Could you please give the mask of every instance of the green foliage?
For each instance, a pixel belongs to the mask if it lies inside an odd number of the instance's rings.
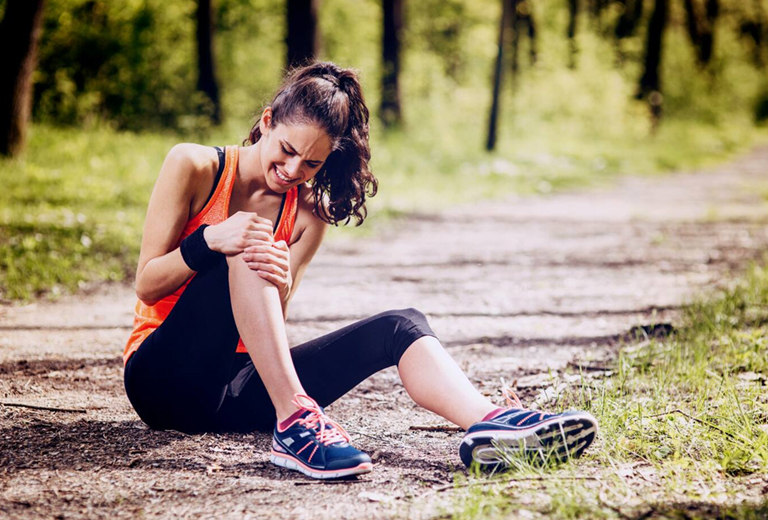
[[[768,502],[742,502],[748,498],[743,493],[751,475],[761,480],[768,470],[768,399],[764,391],[768,373],[768,267],[755,267],[733,288],[685,307],[682,326],[671,337],[661,340],[648,340],[622,348],[609,377],[603,380],[588,379],[561,395],[554,407],[559,410],[573,408],[590,410],[598,419],[600,427],[597,444],[577,463],[547,470],[521,462],[512,473],[488,478],[470,477],[467,493],[460,495],[451,511],[451,518],[507,518],[511,517],[586,518],[645,517],[652,513],[654,518],[764,518]]]
[[[51,0],[47,3],[35,92],[36,119],[69,124],[107,120],[125,128],[166,127],[184,130],[205,130],[208,107],[195,89],[194,0],[132,0],[118,3],[101,0]],[[538,62],[533,66],[521,57],[521,69],[513,82],[507,66],[507,107],[512,103],[517,109],[506,113],[500,125],[505,129],[520,118],[570,121],[572,131],[603,123],[622,130],[645,123],[648,115],[631,101],[641,69],[646,16],[634,36],[616,40],[612,33],[621,11],[619,3],[611,2],[598,19],[581,16],[577,34],[577,70],[567,71],[569,48],[566,37],[568,10],[566,0],[549,2],[529,2],[537,27]],[[490,94],[490,75],[496,48],[499,2],[495,0],[406,2],[403,54],[402,85],[406,122],[440,129],[438,118],[423,118],[422,105],[462,111],[483,134]],[[748,6],[731,0],[724,0],[715,35],[715,57],[705,70],[698,70],[686,31],[682,6],[675,3],[665,44],[662,75],[665,117],[717,124],[734,114],[753,116],[759,97],[766,89],[762,70],[754,64],[765,52],[744,36],[744,23],[760,22],[761,13],[751,1]],[[280,78],[284,61],[285,10],[283,0],[221,0],[215,3],[215,52],[225,115],[241,122],[266,103]],[[371,106],[377,106],[380,65],[381,5],[376,0],[324,0],[319,11],[321,56],[361,70]],[[470,103],[455,103],[457,94]],[[766,12],[768,1],[758,0]]]
[[[135,268],[140,240],[142,219],[155,176],[165,152],[176,141],[174,136],[122,133],[103,128],[76,132],[37,125],[32,129],[28,157],[0,162],[0,173],[5,187],[0,193],[0,299],[26,299],[45,293],[53,295],[78,289],[90,281],[131,279]]]
[[[75,124],[86,122],[110,121],[122,128],[140,129],[149,126],[187,129],[206,122],[206,118],[195,121],[195,115],[206,115],[203,96],[195,92],[194,48],[193,1],[162,2],[158,0],[137,0],[114,2],[99,0],[55,0],[47,3],[35,82],[34,113],[37,119],[56,123]]]
[[[401,80],[405,124],[396,131],[384,132],[377,122],[381,5],[378,0],[323,0],[320,11],[321,57],[359,68],[372,115],[372,165],[381,182],[380,194],[369,203],[372,215],[364,229],[375,227],[382,217],[442,208],[448,205],[513,193],[537,193],[603,182],[622,174],[645,174],[704,165],[746,149],[760,137],[751,125],[767,84],[754,63],[754,53],[737,31],[739,20],[753,15],[734,8],[725,10],[717,37],[715,60],[708,70],[697,71],[679,12],[674,17],[666,43],[664,81],[666,94],[665,121],[655,133],[651,131],[645,104],[632,100],[642,58],[643,30],[617,43],[610,33],[618,13],[613,6],[597,20],[582,15],[578,30],[576,67],[568,69],[567,1],[530,2],[538,29],[538,60],[534,66],[522,57],[516,77],[506,66],[498,149],[491,155],[483,151],[490,97],[490,73],[496,51],[499,4],[496,0],[407,2]],[[216,144],[240,143],[246,135],[254,115],[267,103],[280,80],[284,58],[285,2],[276,0],[220,0],[215,3],[217,74],[221,84],[225,125],[210,129],[205,106],[195,92],[194,0],[126,0],[50,0],[47,4],[35,94],[35,125],[25,158],[0,163],[5,190],[0,195],[0,223],[3,235],[3,298],[27,298],[42,292],[76,288],[79,280],[120,279],[132,273],[146,200],[164,154],[179,138]],[[60,256],[36,255],[41,249],[27,240],[28,224],[41,226],[38,232],[56,242]],[[100,241],[89,246],[102,252],[82,259],[80,273],[61,260],[82,252],[81,234]],[[66,214],[86,216],[85,222],[63,230],[50,226],[69,219]],[[143,129],[146,134],[120,133],[121,128]],[[174,129],[176,136],[156,133],[164,126]],[[70,129],[62,124],[84,125],[85,130]],[[43,275],[45,268],[59,274]]]

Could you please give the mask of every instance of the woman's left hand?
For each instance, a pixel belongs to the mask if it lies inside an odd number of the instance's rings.
[[[243,259],[251,270],[256,271],[259,276],[275,285],[277,287],[281,297],[284,301],[290,293],[292,282],[292,277],[290,267],[290,251],[288,246],[285,241],[281,240],[277,242],[262,242],[258,245],[248,247],[244,251]]]

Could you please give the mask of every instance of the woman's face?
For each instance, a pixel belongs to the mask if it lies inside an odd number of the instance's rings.
[[[260,124],[263,137],[259,140],[260,146],[260,159],[268,188],[279,193],[285,193],[292,187],[310,180],[318,173],[332,149],[332,140],[322,128],[313,124],[278,124],[271,128],[271,112],[264,111]]]

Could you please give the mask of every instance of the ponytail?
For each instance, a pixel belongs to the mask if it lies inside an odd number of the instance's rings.
[[[369,143],[369,111],[365,103],[361,87],[356,73],[350,69],[343,69],[330,62],[318,62],[291,71],[270,104],[272,111],[271,127],[281,124],[314,124],[322,127],[332,140],[333,148],[322,168],[311,182],[315,203],[315,213],[323,220],[332,224],[347,223],[354,218],[357,226],[361,224],[367,216],[365,205],[366,198],[376,195],[378,182],[368,166],[371,157]],[[255,144],[262,136],[257,120],[243,145]]]

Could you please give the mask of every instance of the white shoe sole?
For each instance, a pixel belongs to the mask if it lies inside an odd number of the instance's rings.
[[[291,457],[272,451],[270,455],[270,460],[273,464],[291,470],[298,471],[310,477],[318,479],[333,479],[346,477],[370,472],[372,469],[372,462],[365,462],[351,468],[346,468],[335,470],[319,470],[311,468]]]
[[[571,458],[579,457],[593,441],[597,433],[597,423],[593,416],[586,412],[578,412],[563,416],[559,416],[527,428],[513,429],[484,430],[465,435],[460,446],[460,455],[464,463],[469,466],[472,462],[477,463],[481,469],[487,471],[507,468],[510,457],[521,456],[532,456],[541,463],[550,460],[563,462]]]

